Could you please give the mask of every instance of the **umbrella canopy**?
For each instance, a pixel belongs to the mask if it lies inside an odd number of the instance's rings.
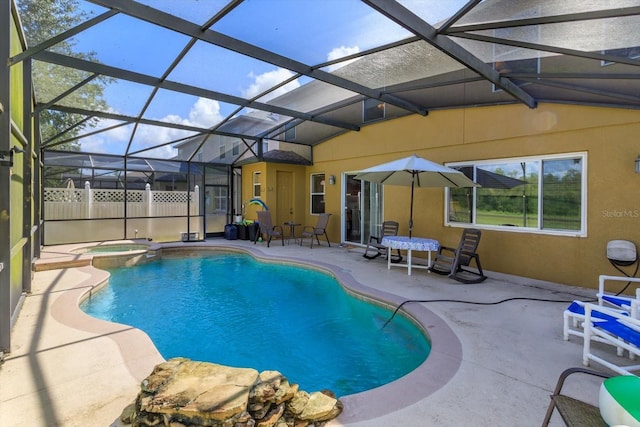
[[[426,159],[414,155],[412,156],[375,166],[364,170],[357,174],[355,178],[357,179],[380,183],[384,185],[392,185],[411,186],[411,196],[409,230],[409,235],[411,238],[413,225],[413,209],[414,187],[475,187],[479,185],[465,176],[462,172],[436,163]]]

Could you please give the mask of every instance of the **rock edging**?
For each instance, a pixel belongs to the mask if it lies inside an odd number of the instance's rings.
[[[134,403],[125,408],[121,416],[121,421],[134,427],[162,426],[171,427],[320,427],[341,413],[344,405],[329,391],[308,393],[299,389],[298,384],[291,384],[279,371],[259,371],[249,368],[236,368],[205,362],[192,361],[185,358],[174,358],[156,366],[153,371],[141,384],[141,389]]]

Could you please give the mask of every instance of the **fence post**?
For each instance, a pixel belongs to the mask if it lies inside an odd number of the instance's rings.
[[[151,187],[149,183],[148,182],[145,186],[145,195],[144,195],[146,203],[146,216],[148,217],[152,216],[152,202]]]
[[[93,203],[92,198],[92,194],[90,186],[90,182],[86,181],[84,187],[85,191],[86,211],[86,218],[91,219],[92,215],[91,212]]]
[[[200,202],[199,193],[199,186],[195,184],[194,189],[194,197],[192,201],[190,206],[192,206],[191,211],[196,210],[195,214],[196,216],[199,212],[199,200]],[[192,207],[195,206],[195,209]]]

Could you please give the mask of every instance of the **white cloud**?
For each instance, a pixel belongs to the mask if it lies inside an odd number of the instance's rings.
[[[253,98],[268,89],[295,75],[290,71],[282,68],[277,69],[257,75],[250,73],[249,76],[255,82],[242,92],[242,97],[249,99]],[[295,89],[300,86],[299,81],[295,80],[281,87],[262,98],[261,101],[264,102],[277,97]]]
[[[169,114],[162,118],[154,118],[154,120],[165,122],[205,128],[209,128],[220,122],[223,118],[220,112],[220,106],[218,101],[202,98],[198,98],[189,111],[187,119],[175,114]],[[133,129],[133,125],[126,125],[81,139],[82,150],[86,152],[117,154],[124,154]],[[193,134],[194,132],[166,127],[147,125],[139,125],[130,151],[136,151],[179,139]],[[178,153],[170,144],[153,150],[154,157],[172,158]],[[104,129],[116,125],[117,121],[106,119],[101,119],[96,127],[90,131]],[[109,111],[116,114],[116,111]]]
[[[186,124],[207,128],[211,127],[220,122],[223,118],[220,113],[220,105],[218,101],[203,98],[199,98],[192,107],[189,113],[189,119]]]
[[[354,46],[350,47],[341,46],[330,51],[327,56],[327,60],[330,61],[345,57],[354,54],[361,52],[358,46]],[[356,58],[351,60],[345,61],[329,66],[327,70],[329,73],[348,64],[357,60]]]
[[[79,140],[82,151],[92,153],[112,153],[121,154],[126,147],[130,133],[133,128],[132,125],[124,125],[83,138]],[[92,128],[87,128],[84,133],[92,133],[121,124],[121,122],[109,119],[99,119],[96,126]],[[117,113],[110,109],[109,113]]]

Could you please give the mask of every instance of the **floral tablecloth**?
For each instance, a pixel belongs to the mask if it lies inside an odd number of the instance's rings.
[[[417,237],[399,236],[385,236],[382,240],[381,244],[392,249],[423,251],[437,251],[439,248],[439,243],[437,240]]]

